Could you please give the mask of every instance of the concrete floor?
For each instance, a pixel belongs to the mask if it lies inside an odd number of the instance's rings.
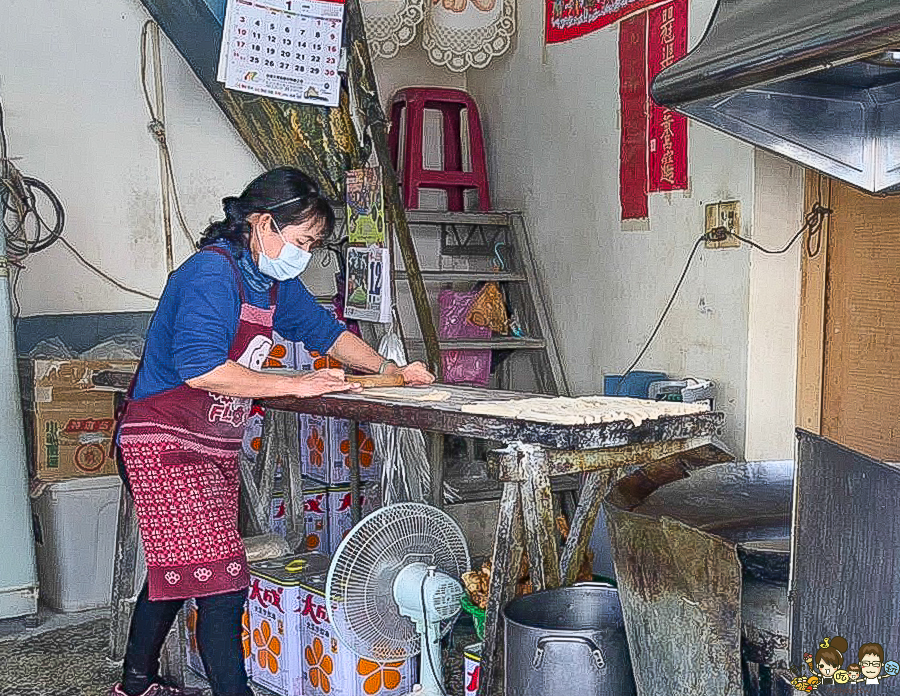
[[[0,696],[105,696],[112,683],[118,679],[121,663],[112,662],[106,656],[109,626],[109,612],[107,608],[71,613],[61,613],[42,606],[35,618],[0,620]],[[462,648],[477,641],[470,619],[462,617],[457,623],[444,651],[445,684],[448,694],[459,696],[463,695]],[[206,681],[188,670],[188,686],[206,689]],[[255,684],[250,684],[257,696],[276,696]]]

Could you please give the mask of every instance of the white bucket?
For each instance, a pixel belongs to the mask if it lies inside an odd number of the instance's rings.
[[[111,600],[112,579],[121,481],[117,475],[66,480],[49,484],[32,503],[36,552],[41,601],[48,606],[66,612],[80,611],[109,605]]]

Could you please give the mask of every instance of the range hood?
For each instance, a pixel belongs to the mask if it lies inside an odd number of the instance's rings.
[[[655,101],[720,130],[872,192],[900,188],[900,0],[719,0],[703,38],[689,54],[660,73],[652,83],[651,93]]]

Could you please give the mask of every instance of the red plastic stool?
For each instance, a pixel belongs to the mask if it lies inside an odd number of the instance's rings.
[[[397,92],[392,100],[389,145],[393,166],[399,170],[405,208],[418,209],[419,188],[433,188],[446,190],[449,211],[463,211],[464,192],[468,188],[478,190],[479,206],[482,211],[491,210],[483,139],[477,106],[472,98],[463,90],[432,88],[407,88]],[[427,108],[441,112],[443,121],[443,168],[438,170],[423,168],[423,136],[424,112]],[[463,151],[461,139],[461,113],[464,108],[467,113],[472,172],[463,171]],[[402,165],[398,167],[401,116],[406,110],[405,149]]]

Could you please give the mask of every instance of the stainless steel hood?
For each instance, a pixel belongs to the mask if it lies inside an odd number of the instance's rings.
[[[706,124],[872,192],[900,186],[900,0],[720,0],[702,39],[688,55],[659,74],[651,85],[652,97],[657,101]]]

